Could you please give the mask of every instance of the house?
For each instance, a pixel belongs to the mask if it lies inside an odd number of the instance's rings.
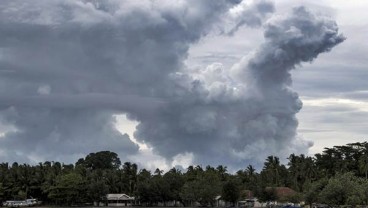
[[[110,206],[115,206],[119,207],[124,206],[131,206],[133,205],[135,201],[135,197],[131,197],[125,194],[108,194],[106,195],[107,201],[107,205]]]
[[[305,202],[302,202],[302,199],[300,194],[292,189],[287,187],[267,187],[265,191],[269,193],[274,193],[272,194],[276,199],[273,203],[277,205],[288,205],[292,204],[298,206],[299,206]]]
[[[284,201],[296,194],[297,192],[290,188],[286,187],[268,187],[267,186],[266,191],[270,191],[274,190],[276,195],[279,200]]]

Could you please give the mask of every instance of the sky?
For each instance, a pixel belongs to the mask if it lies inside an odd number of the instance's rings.
[[[231,171],[243,168],[250,164],[260,167],[267,155],[277,155],[284,163],[291,153],[312,155],[332,146],[365,141],[368,106],[367,65],[368,43],[366,39],[368,20],[366,13],[368,6],[366,1],[323,0],[318,2],[285,0],[281,1],[260,0],[256,1],[154,1],[54,1],[36,0],[31,2],[19,1],[0,1],[0,162],[36,163],[48,160],[72,163],[92,152],[107,150],[117,152],[122,161],[130,161],[150,170],[157,168],[167,170],[174,166],[185,168],[190,165],[226,165]]]

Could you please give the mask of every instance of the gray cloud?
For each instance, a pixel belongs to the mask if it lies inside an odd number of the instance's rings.
[[[303,67],[303,71],[301,70],[293,72],[294,82],[294,87],[296,91],[300,92],[300,94],[304,96],[323,97],[329,97],[334,96],[338,97],[343,96],[350,96],[347,94],[353,95],[357,91],[362,91],[366,90],[366,67],[353,67],[347,63],[343,64],[336,63],[332,63],[328,66],[319,66],[320,63],[316,63],[312,66],[307,66]],[[364,98],[364,95],[358,95],[354,98],[359,99]]]
[[[357,108],[353,106],[345,107],[350,105],[349,104],[339,103],[335,103],[334,105],[322,106],[310,106],[306,105],[303,109],[298,115],[299,119],[303,119],[304,122],[301,129],[298,130],[303,133],[307,138],[313,139],[320,142],[325,142],[331,140],[323,146],[316,148],[321,149],[324,147],[330,147],[334,145],[343,144],[349,143],[357,141],[364,141],[368,132],[366,127],[368,123],[367,115],[367,111]],[[345,106],[342,110],[338,108],[330,106]],[[330,130],[332,131],[327,131],[322,134],[317,132],[323,130]],[[309,132],[304,130],[305,128],[314,130],[314,132],[310,131]],[[320,112],[324,112],[323,114]]]
[[[231,74],[217,63],[195,74],[190,75],[182,74],[176,74],[174,78],[180,89],[172,102],[156,116],[140,122],[135,136],[139,139],[148,142],[160,153],[170,158],[178,153],[187,152],[193,152],[198,163],[243,165],[245,161],[258,163],[270,154],[280,155],[284,158],[292,152],[306,152],[311,143],[296,138],[296,129],[298,124],[295,114],[301,109],[301,103],[297,94],[290,89],[291,81],[290,71],[302,62],[311,62],[321,53],[330,51],[332,47],[342,42],[345,38],[338,33],[338,29],[335,22],[325,17],[311,13],[303,7],[294,9],[291,15],[274,17],[265,27],[265,43],[261,45],[252,58],[243,60],[234,66]]]
[[[72,161],[86,153],[105,149],[115,151],[123,158],[138,152],[138,146],[115,129],[113,115],[117,113],[127,113],[129,117],[139,122],[135,135],[137,140],[149,144],[155,152],[170,160],[179,154],[192,153],[196,163],[209,164],[227,164],[231,167],[238,167],[249,161],[261,162],[268,154],[286,155],[293,151],[304,152],[311,145],[307,142],[296,138],[297,121],[295,115],[302,106],[297,94],[290,89],[291,81],[290,71],[302,62],[309,62],[345,39],[338,33],[336,23],[326,17],[314,14],[301,7],[294,9],[290,15],[272,17],[264,27],[265,41],[250,59],[243,59],[230,70],[219,64],[212,64],[201,70],[189,70],[185,64],[189,47],[213,31],[235,32],[241,25],[261,26],[275,8],[269,1],[254,1],[248,8],[246,3],[235,1],[177,1],[174,6],[171,1],[38,1],[29,2],[15,1],[4,1],[0,6],[0,122],[16,128],[0,138],[0,154],[5,160],[34,161],[45,159],[59,159]]]
[[[0,114],[2,126],[11,126],[16,130],[10,131],[0,138],[0,152],[4,160],[26,162],[46,159],[53,160],[59,158],[71,162],[81,155],[94,151],[107,149],[116,151],[123,157],[137,153],[138,147],[125,135],[120,134],[114,127],[113,113],[128,113],[133,118],[144,120],[153,116],[158,107],[162,108],[170,97],[166,89],[173,85],[169,78],[170,74],[183,68],[189,46],[211,31],[214,26],[219,27],[218,22],[226,16],[230,9],[240,1],[177,1],[174,6],[171,1],[71,1],[50,1],[38,0],[33,2],[15,1],[3,1],[0,6]]]
[[[128,135],[123,135],[114,128],[114,122],[111,118],[111,112],[107,112],[95,111],[90,109],[84,110],[65,108],[64,109],[24,107],[11,107],[6,110],[2,111],[1,118],[10,124],[13,124],[18,130],[7,133],[5,137],[1,139],[1,149],[5,154],[4,160],[17,160],[20,162],[36,162],[32,160],[54,160],[58,159],[62,161],[72,161],[88,152],[93,152],[106,149],[124,153],[122,156],[136,153],[138,147],[134,144],[130,142]]]
[[[366,101],[368,100],[368,91],[352,91],[350,92],[345,93],[341,93],[340,92],[339,97],[346,98],[350,98],[350,99]]]
[[[258,27],[262,25],[269,15],[273,13],[275,9],[274,5],[271,1],[267,0],[262,0],[254,1],[251,0],[247,1],[243,1],[236,6],[230,9],[228,16],[225,20],[229,21],[228,23],[229,27],[224,27],[223,32],[228,35],[233,35],[241,26],[246,25],[252,27]]]

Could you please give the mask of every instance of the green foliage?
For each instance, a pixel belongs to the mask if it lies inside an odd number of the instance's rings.
[[[199,182],[195,181],[187,181],[183,186],[180,193],[180,196],[184,203],[185,204],[192,204],[192,202],[199,201],[200,199],[200,194],[199,192],[200,186]]]
[[[207,167],[205,171],[200,167],[198,166],[195,168],[189,167],[187,174],[187,182],[183,186],[182,190],[180,194],[181,198],[184,202],[184,204],[190,204],[195,201],[200,203],[203,206],[208,206],[206,205],[214,206],[216,196],[221,195],[221,177],[227,172],[220,171],[218,172],[215,168]]]
[[[182,172],[174,168],[166,172],[156,169],[153,174],[145,169],[139,170],[137,164],[126,162],[122,165],[116,153],[105,151],[90,154],[79,160],[75,165],[49,161],[32,166],[25,164],[14,163],[10,165],[6,163],[0,163],[0,200],[21,199],[32,197],[51,205],[79,205],[96,201],[103,202],[107,193],[125,193],[131,196],[135,196],[143,205],[154,206],[160,203],[165,204],[169,201],[176,201],[185,206],[193,206],[196,201],[203,206],[215,206],[215,198],[221,195],[224,200],[232,202],[254,196],[263,201],[298,202],[303,199],[307,204],[318,203],[326,203],[334,206],[351,205],[368,205],[368,142],[326,148],[323,152],[312,157],[291,154],[287,166],[281,163],[278,157],[272,156],[267,157],[260,172],[250,165],[234,174],[227,173],[227,167],[222,165],[215,167],[208,166],[204,169],[200,166],[189,166],[187,170]],[[280,187],[288,187],[293,189],[298,193],[279,197],[275,190]],[[276,187],[270,189],[265,187]]]
[[[367,178],[368,180],[368,153],[366,152],[364,152],[364,154],[360,156],[358,163],[359,163],[359,170],[361,174],[364,174],[366,180]]]
[[[240,196],[240,191],[241,191],[239,186],[240,186],[238,182],[233,179],[228,181],[223,185],[222,192],[222,199],[226,201],[231,202],[235,207],[235,203],[239,200]]]
[[[185,183],[183,175],[180,170],[175,169],[177,168],[172,168],[171,170],[164,174],[163,178],[165,182],[169,185],[169,200],[175,200],[182,201],[181,197],[180,196],[180,191]]]
[[[129,162],[125,162],[123,165],[122,172],[122,182],[121,180],[122,188],[120,189],[124,190],[124,192],[130,195],[132,195],[136,192],[137,186],[136,188],[137,181],[138,167],[137,165],[133,163],[133,164]]]
[[[121,166],[121,162],[116,153],[108,151],[101,151],[96,153],[89,153],[84,160],[83,158],[79,159],[76,165],[81,165],[89,169],[95,170],[96,169],[117,169]]]
[[[286,167],[280,163],[280,161],[278,157],[272,156],[268,156],[264,164],[263,171],[262,169],[261,175],[261,179],[264,186],[273,187],[285,186],[287,182],[288,178],[288,171]]]
[[[306,203],[310,205],[311,208],[312,204],[320,201],[319,196],[320,193],[328,183],[328,180],[325,178],[320,179],[320,180],[308,185],[305,189],[304,198]]]
[[[303,154],[299,156],[292,154],[291,154],[288,159],[289,159],[289,177],[290,177],[289,181],[292,188],[297,191],[303,191],[303,187],[307,184],[311,183],[311,182],[316,176],[316,168],[312,158],[310,157],[305,157]]]
[[[303,195],[300,193],[297,193],[290,195],[285,198],[284,201],[287,202],[295,203],[296,204],[301,202],[302,200],[303,202]]]
[[[16,198],[21,199],[26,199],[27,197],[27,193],[24,191],[23,190],[19,190],[17,194]]]
[[[264,188],[258,193],[258,197],[259,201],[264,202],[276,201],[277,200],[277,196],[276,189],[273,187],[269,188]]]
[[[220,195],[221,191],[221,187],[220,178],[218,174],[214,171],[209,170],[211,171],[206,171],[201,175],[203,176],[199,178],[200,190],[199,194],[200,198],[199,202],[203,205],[209,205],[213,206],[215,201],[216,196]]]
[[[74,203],[82,201],[83,197],[83,193],[85,193],[85,183],[81,175],[80,175],[76,173],[69,173],[67,174],[58,176],[56,180],[56,185],[52,186],[48,195],[49,198],[55,200],[58,204],[62,204],[66,203],[67,205],[71,205]]]
[[[351,172],[343,174],[338,174],[334,177],[330,179],[325,187],[320,194],[320,202],[331,205],[358,205],[364,203],[364,190],[362,184],[362,180],[357,177]]]
[[[90,201],[98,201],[96,202],[104,201],[105,196],[109,193],[109,188],[103,180],[91,180],[87,185],[86,187],[87,191],[86,193],[89,200]]]
[[[3,188],[3,183],[0,183],[0,202],[4,200],[5,190],[4,186]]]

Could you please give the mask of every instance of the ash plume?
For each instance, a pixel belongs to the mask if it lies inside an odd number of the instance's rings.
[[[291,90],[291,70],[303,62],[310,62],[323,52],[327,52],[344,40],[333,20],[313,13],[302,7],[294,9],[290,15],[269,17],[274,11],[274,5],[268,1],[255,1],[249,4],[239,1],[178,1],[174,4],[170,1],[50,1],[37,0],[32,2],[16,1],[3,1],[0,8],[0,126],[11,126],[10,130],[0,137],[0,157],[5,161],[33,162],[47,159],[72,162],[88,153],[101,150],[117,151],[122,160],[138,153],[138,147],[126,134],[122,134],[115,129],[114,115],[122,113],[139,122],[135,134],[136,139],[149,145],[157,153],[169,161],[180,155],[193,155],[196,164],[225,164],[231,167],[239,167],[250,161],[260,162],[269,154],[286,155],[293,151],[305,152],[311,144],[296,138],[297,121],[294,115],[301,109],[301,103],[296,93]],[[236,32],[240,26],[258,27],[263,25],[265,41],[250,59],[244,58],[230,69],[226,69],[220,64],[213,64],[199,71],[188,70],[185,64],[189,48],[211,32],[220,31],[220,35],[230,35]]]
[[[328,18],[314,14],[303,7],[294,9],[290,15],[284,16],[276,16],[265,25],[265,41],[249,60],[244,59],[230,70],[223,69],[221,65],[217,64],[212,65],[194,75],[176,73],[173,77],[176,87],[172,87],[174,96],[169,106],[157,112],[157,116],[140,122],[136,134],[137,138],[150,144],[160,153],[169,158],[184,152],[193,152],[198,164],[231,164],[238,167],[252,160],[257,165],[268,155],[277,155],[285,159],[291,152],[305,153],[312,144],[297,138],[296,130],[298,123],[295,116],[302,106],[297,94],[290,89],[291,83],[291,76],[290,71],[303,62],[311,62],[321,53],[330,51],[332,47],[342,42],[345,38],[338,32],[338,28],[335,22]]]

